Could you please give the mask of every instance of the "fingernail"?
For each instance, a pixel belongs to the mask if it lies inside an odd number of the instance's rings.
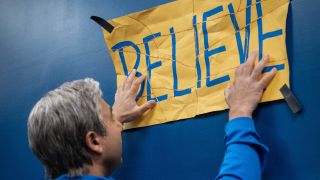
[[[152,107],[156,105],[158,103],[156,101],[152,100],[150,104]]]

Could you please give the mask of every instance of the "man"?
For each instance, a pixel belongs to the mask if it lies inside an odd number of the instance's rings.
[[[135,99],[139,86],[144,81],[145,75],[135,79],[136,70],[134,70],[121,84],[116,92],[114,104],[112,108],[102,99],[102,93],[97,82],[91,79],[80,80],[69,82],[50,92],[39,100],[31,112],[28,121],[28,130],[29,146],[44,165],[47,177],[61,179],[113,179],[109,176],[121,163],[122,142],[121,138],[122,124],[134,120],[148,110],[156,105],[156,101],[149,101],[141,106],[137,105]],[[227,150],[217,179],[260,179],[261,174],[268,149],[260,142],[253,123],[252,115],[262,95],[263,91],[276,73],[275,69],[263,76],[261,74],[269,59],[267,55],[255,66],[255,60],[258,52],[252,52],[246,63],[237,68],[234,83],[225,90],[226,101],[230,107],[229,114],[229,121],[226,125],[226,142]]]

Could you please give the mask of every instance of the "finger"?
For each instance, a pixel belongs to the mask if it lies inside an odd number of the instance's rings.
[[[263,89],[266,88],[269,83],[275,75],[277,71],[276,67],[275,69],[274,67],[270,72],[266,73],[264,77],[260,80],[260,84]]]
[[[256,78],[254,79],[259,79],[262,72],[264,68],[269,61],[270,58],[269,55],[267,55],[263,57],[261,61],[257,64],[252,73],[252,77]]]
[[[133,69],[129,75],[126,81],[126,87],[124,88],[131,88],[132,82],[134,81],[136,73],[136,69]]]
[[[244,65],[244,73],[248,74],[252,74],[251,73],[254,67],[254,63],[257,57],[257,53],[259,53],[255,50],[256,51],[252,51],[249,56],[245,64]]]
[[[152,108],[156,105],[156,101],[155,100],[151,100],[149,101],[144,104],[140,106],[138,110],[141,115],[148,110]]]
[[[144,75],[141,76],[135,80],[134,81],[131,88],[131,93],[134,95],[136,95],[142,82],[145,80],[146,76]]]
[[[239,77],[242,73],[242,66],[241,65],[237,67],[235,71],[235,78]]]
[[[124,77],[121,81],[119,87],[118,86],[117,92],[120,91],[122,91],[124,88],[126,81],[126,77]]]

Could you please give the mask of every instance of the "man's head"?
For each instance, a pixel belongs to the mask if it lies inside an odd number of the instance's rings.
[[[72,176],[75,176],[90,173],[90,166],[95,166],[100,171],[100,175],[105,175],[109,173],[121,163],[121,132],[122,128],[120,123],[113,120],[110,106],[101,98],[102,93],[99,87],[99,83],[90,78],[65,83],[58,88],[49,92],[36,103],[29,116],[28,123],[28,130],[29,146],[36,155],[45,166],[47,176],[54,178],[67,173]]]

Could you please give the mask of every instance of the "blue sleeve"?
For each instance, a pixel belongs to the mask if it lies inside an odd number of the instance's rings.
[[[261,174],[265,164],[267,155],[269,150],[266,146],[259,142],[259,136],[255,129],[253,119],[246,117],[238,117],[228,122],[225,127],[226,136],[225,137],[226,150],[223,162],[220,168],[219,173],[215,180],[243,179],[248,180],[256,180],[261,179]]]

